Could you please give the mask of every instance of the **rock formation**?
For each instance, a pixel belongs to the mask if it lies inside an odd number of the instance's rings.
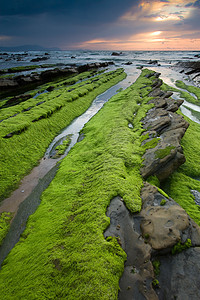
[[[141,192],[141,196],[143,204],[142,209],[139,214],[130,214],[124,203],[122,198],[117,197],[112,200],[107,212],[111,224],[104,234],[106,236],[116,236],[127,255],[127,259],[123,275],[120,281],[120,286],[119,299],[122,300],[141,300],[145,299],[149,300],[164,299],[189,299],[188,287],[193,299],[196,300],[200,298],[199,281],[198,273],[200,266],[200,229],[179,205],[173,200],[162,195],[155,186],[145,183]],[[190,247],[182,252],[172,254],[175,246],[179,243],[183,245],[189,242]],[[155,268],[155,261],[160,266],[157,271]],[[197,271],[193,274],[193,267]]]
[[[186,61],[184,62],[177,62],[179,63],[175,64],[174,69],[180,72],[181,73],[185,73],[185,74],[190,76],[191,74],[191,79],[196,81],[200,81],[200,61]]]
[[[71,75],[76,73],[80,73],[86,71],[99,68],[102,67],[106,67],[111,64],[114,64],[111,62],[106,62],[102,63],[93,63],[80,66],[61,68],[56,68],[44,71],[39,74],[35,73],[26,75],[21,75],[15,76],[11,78],[5,77],[1,77],[0,80],[0,86],[1,92],[4,92],[8,94],[13,92],[14,93],[19,91],[19,89],[23,89],[30,88],[30,85],[36,85],[34,86],[40,85],[49,81],[52,81],[58,78]]]
[[[143,142],[144,145],[148,143],[155,142],[156,146],[147,150],[144,156],[143,168],[141,170],[141,174],[145,179],[149,176],[156,175],[160,181],[165,179],[176,169],[185,162],[185,158],[183,152],[180,141],[189,125],[184,119],[183,117],[175,113],[183,102],[182,100],[175,101],[169,97],[173,94],[170,92],[163,92],[160,88],[162,81],[157,78],[154,82],[152,90],[149,95],[154,98],[148,102],[154,104],[154,107],[148,112],[143,120],[143,127],[147,130],[143,133],[148,135],[149,138]]]

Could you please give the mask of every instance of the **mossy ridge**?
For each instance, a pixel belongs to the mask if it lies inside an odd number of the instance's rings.
[[[24,299],[118,299],[118,283],[123,271],[126,255],[117,242],[116,238],[105,240],[102,234],[109,224],[109,218],[105,215],[107,207],[113,197],[120,195],[124,200],[128,208],[133,212],[140,211],[141,205],[140,190],[143,184],[140,171],[144,149],[141,145],[142,126],[139,122],[152,105],[147,105],[149,98],[145,96],[143,104],[140,97],[140,87],[150,84],[151,80],[140,76],[136,82],[129,88],[110,99],[104,106],[86,125],[83,130],[85,138],[74,146],[66,158],[62,160],[60,167],[53,181],[43,194],[41,203],[37,210],[30,218],[23,236],[7,257],[0,273],[0,283],[1,295],[5,300],[14,297]],[[134,130],[128,127],[130,120],[134,124]],[[136,105],[139,98],[142,105]]]
[[[184,136],[181,141],[182,148],[183,148],[186,161],[177,171],[172,174],[168,180],[164,183],[162,187],[168,194],[171,197],[180,205],[183,207],[183,208],[198,225],[200,225],[200,219],[199,206],[195,204],[194,197],[191,192],[191,190],[196,190],[200,192],[200,181],[194,178],[200,178],[200,171],[199,167],[200,163],[199,147],[200,133],[200,125],[194,122],[185,116],[184,117],[189,124],[190,124]]]
[[[1,245],[3,240],[8,232],[10,227],[10,223],[13,217],[13,213],[9,212],[2,212],[4,213],[0,213],[0,247]]]
[[[10,107],[2,108],[0,112],[0,120],[4,120],[17,114],[24,112],[28,109],[31,108],[31,109],[37,106],[39,102],[43,102],[41,101],[47,102],[52,99],[55,98],[59,97],[62,93],[66,93],[68,98],[72,100],[73,97],[70,97],[71,93],[73,96],[73,92],[68,92],[69,86],[73,85],[73,89],[76,89],[81,87],[79,86],[83,84],[82,82],[76,83],[79,81],[88,78],[92,77],[94,74],[94,72],[84,72],[66,80],[59,80],[58,83],[53,82],[40,86],[38,90],[29,92],[30,95],[32,95],[32,98]],[[91,79],[87,79],[89,80],[84,81],[84,85],[86,86],[88,90],[92,90],[93,86],[92,84],[91,89],[87,86],[87,84],[91,84]],[[54,90],[46,94],[42,93],[50,86],[54,87]],[[34,97],[38,91],[39,92],[40,90],[41,94],[34,98]],[[96,79],[101,78],[104,76],[102,75],[97,75]],[[109,74],[107,73],[106,77],[113,74],[113,72],[117,71],[113,71]]]
[[[197,92],[197,90],[200,90],[199,88],[191,86],[191,88],[195,88],[195,90],[189,89],[187,88],[190,86],[188,86],[184,83],[181,81],[176,81],[176,84],[177,88],[175,88],[164,83],[162,84],[161,89],[165,91],[179,92],[181,98],[185,99],[186,101],[199,106],[200,104],[200,91]],[[199,99],[197,99],[190,94],[189,92],[195,93],[198,98]],[[188,92],[180,90],[179,88],[185,89],[189,91]]]
[[[186,85],[183,81],[177,80],[176,82],[176,86],[183,89],[187,90],[187,91],[196,95],[197,99],[195,99],[198,104],[200,105],[200,88],[194,86],[188,85]]]
[[[103,78],[98,79],[99,81],[97,85],[92,83],[87,85],[83,87],[79,87],[79,84],[74,90],[69,92],[62,89],[62,91],[57,91],[53,92],[49,95],[43,94],[37,98],[37,103],[39,99],[40,100],[44,100],[39,103],[40,104],[38,107],[38,103],[34,106],[30,107],[28,103],[28,106],[32,109],[27,111],[20,113],[16,115],[11,118],[7,119],[0,123],[0,137],[6,137],[10,134],[18,134],[22,131],[27,129],[31,124],[31,122],[35,122],[43,118],[48,118],[54,113],[59,110],[63,107],[67,105],[67,103],[77,100],[82,97],[88,94],[92,91],[116,76],[120,75],[124,71],[121,69],[117,69],[119,70],[114,71],[104,74]]]
[[[73,135],[69,135],[66,137],[67,138],[63,140],[62,143],[55,148],[56,152],[55,156],[53,158],[59,157],[59,156],[63,155],[70,144],[71,142],[71,136]]]
[[[125,78],[126,74],[120,71],[111,79],[105,83],[100,85],[85,96],[81,97],[76,101],[68,102],[63,108],[52,114],[50,118],[42,119],[37,122],[33,123],[29,126],[30,122],[20,125],[20,121],[17,126],[22,126],[18,129],[21,130],[27,125],[27,130],[8,139],[0,139],[0,146],[1,150],[0,155],[0,162],[1,166],[0,171],[0,199],[2,200],[11,193],[10,192],[16,188],[22,178],[36,165],[38,161],[44,154],[46,149],[56,134],[72,122],[74,118],[75,118],[82,114],[91,104],[95,97],[107,90],[109,88]]]

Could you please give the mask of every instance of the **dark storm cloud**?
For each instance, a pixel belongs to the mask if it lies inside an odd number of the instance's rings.
[[[96,38],[103,30],[105,33],[105,28],[114,23],[118,20],[120,16],[127,12],[130,8],[139,3],[139,0],[125,0],[121,1],[113,0],[50,0],[11,0],[9,1],[2,1],[0,9],[0,36],[10,36],[11,38],[9,42],[17,44],[26,43],[39,43],[43,45],[56,46],[60,47],[63,41],[66,40],[68,45],[75,42],[88,40],[92,38]],[[8,43],[7,39],[4,43]],[[1,44],[4,42],[0,40]]]
[[[194,7],[199,7],[200,9],[200,0],[197,0],[194,4],[193,3]]]
[[[186,7],[191,7],[195,4],[193,3],[189,3],[184,6]]]
[[[45,13],[52,15],[64,15],[68,18],[76,17],[80,22],[101,21],[110,21],[114,20],[129,9],[129,8],[139,1],[137,0],[126,0],[122,1],[110,0],[69,0],[34,0],[36,1],[30,0],[12,0],[10,1],[4,1],[1,5],[0,12],[0,16],[10,16],[17,15],[26,16],[37,15]]]

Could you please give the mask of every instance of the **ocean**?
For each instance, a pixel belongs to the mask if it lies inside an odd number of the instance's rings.
[[[123,67],[125,71],[136,75],[140,73],[136,68],[139,67],[146,67],[161,73],[161,78],[167,83],[174,86],[174,81],[179,80],[193,81],[189,77],[176,71],[172,67],[178,62],[193,61],[200,60],[194,56],[200,54],[199,51],[124,51],[118,56],[112,55],[112,51],[102,51],[80,50],[75,50],[73,51],[39,51],[17,52],[8,52],[6,53],[0,52],[0,69],[6,69],[19,66],[38,65],[50,65],[67,66],[80,65],[97,62],[113,61],[116,67]],[[40,57],[45,57],[45,61],[32,62],[30,61]],[[150,65],[150,61],[158,62]],[[27,70],[24,74],[28,74]],[[36,72],[40,71],[38,68]],[[40,69],[44,72],[44,69]]]

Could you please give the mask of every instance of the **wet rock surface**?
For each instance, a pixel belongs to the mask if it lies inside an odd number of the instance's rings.
[[[154,104],[153,108],[149,110],[145,117],[142,121],[143,122],[143,126],[146,130],[144,134],[148,134],[149,138],[144,141],[144,144],[150,142],[154,139],[157,144],[154,148],[147,149],[147,150],[143,157],[144,158],[143,167],[140,172],[145,179],[152,175],[156,175],[160,181],[165,179],[175,170],[182,164],[186,161],[180,143],[180,141],[189,125],[184,119],[183,117],[175,113],[183,102],[182,100],[175,101],[169,97],[173,94],[170,92],[163,92],[160,88],[162,82],[158,77],[153,84],[153,88],[149,95],[149,96],[154,98],[148,102]]]
[[[172,256],[170,255],[164,257],[160,256],[160,270],[159,281],[161,288],[157,290],[158,296],[160,300],[164,299],[169,300],[175,299],[180,300],[184,299],[185,300],[200,300],[200,288],[199,290],[200,282],[199,270],[200,268],[200,248],[195,247],[188,249],[177,255]]]
[[[118,299],[125,300],[132,300],[177,299],[199,299],[199,290],[200,276],[198,275],[200,266],[200,228],[173,199],[163,196],[155,186],[145,183],[140,195],[143,203],[141,212],[136,214],[131,214],[126,207],[122,198],[116,197],[112,200],[107,212],[107,216],[110,217],[110,225],[103,235],[106,237],[111,236],[115,236],[127,255],[127,260],[125,263],[124,272],[119,282],[120,288]],[[180,242],[183,244],[190,238],[192,247],[177,254],[172,255],[173,246]],[[159,275],[154,270],[153,263],[155,260],[159,261],[160,266]],[[158,280],[158,284],[154,286],[155,280]]]
[[[146,299],[157,299],[157,295],[153,289],[151,284],[154,276],[153,267],[150,261],[151,253],[151,249],[150,245],[146,244],[144,240],[141,235],[140,227],[141,217],[139,214],[134,216],[129,212],[125,205],[120,197],[117,197],[112,200],[106,215],[110,217],[110,224],[109,228],[105,231],[104,236],[113,236],[117,237],[118,242],[123,248],[127,255],[127,260],[125,264],[124,274],[120,280],[120,286],[119,299],[124,299],[128,300],[135,299],[141,300]]]

